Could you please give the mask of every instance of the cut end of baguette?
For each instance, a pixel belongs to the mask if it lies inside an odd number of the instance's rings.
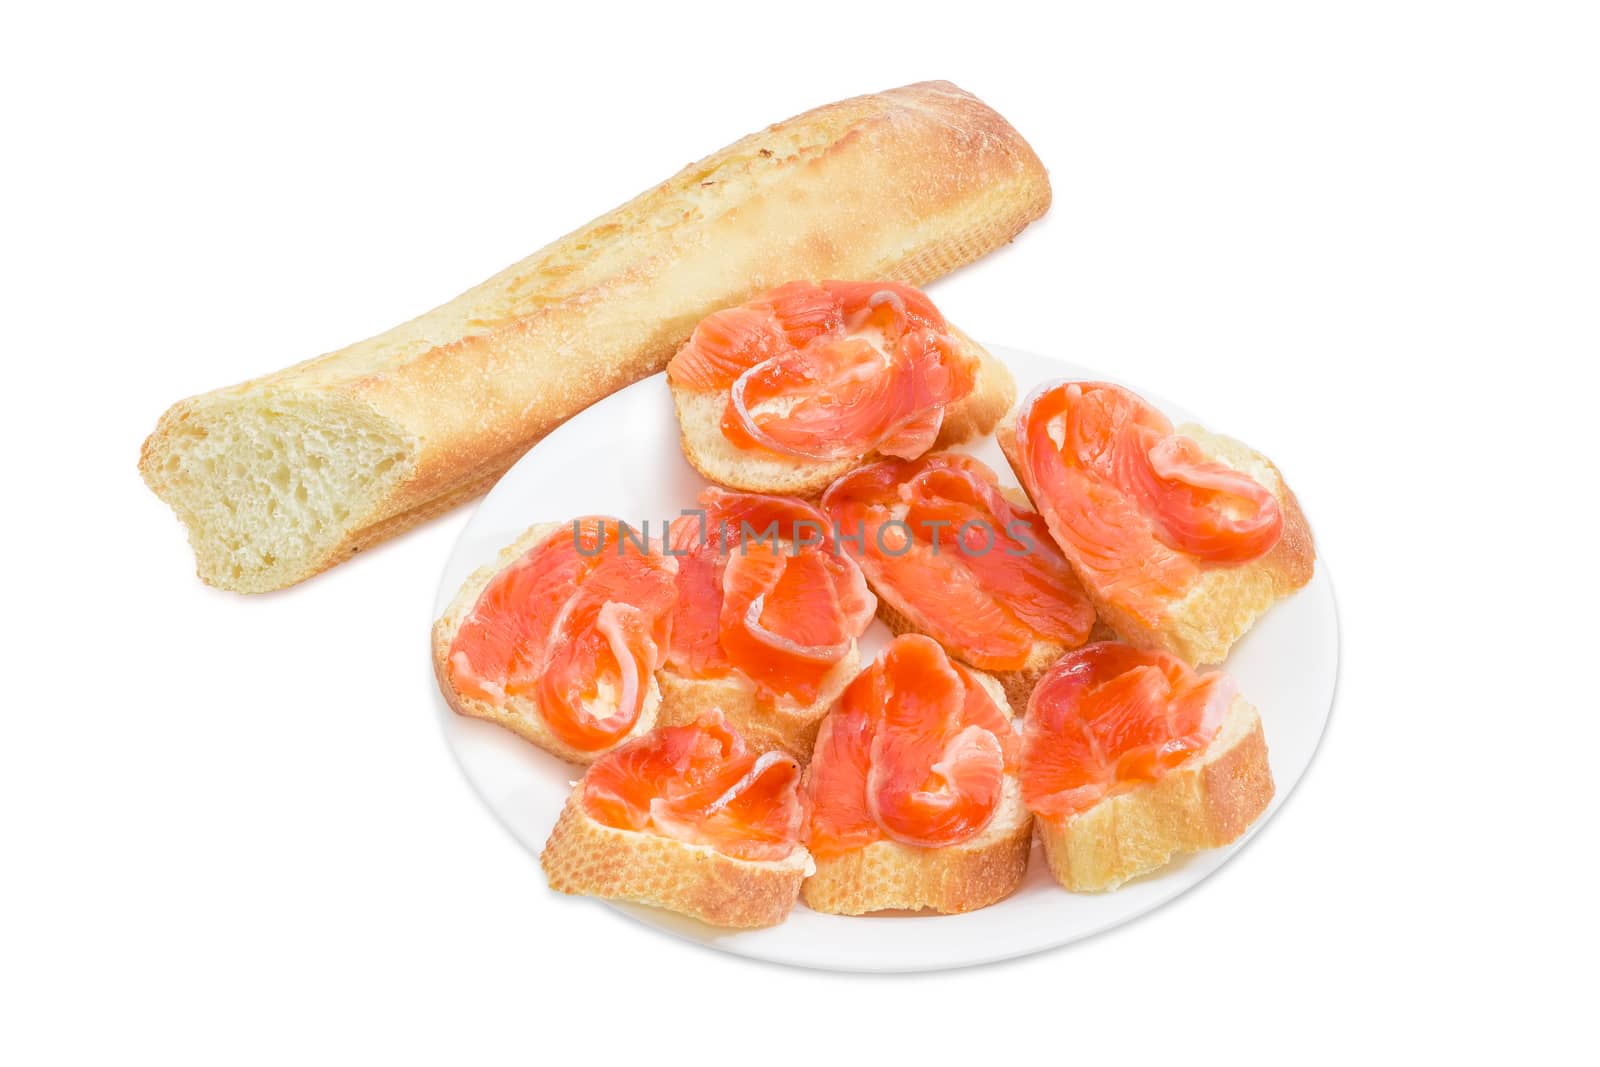
[[[879,457],[875,451],[862,457],[819,461],[736,447],[722,433],[721,422],[727,403],[726,391],[695,391],[674,387],[672,393],[679,423],[682,450],[689,463],[706,479],[732,489],[794,496],[809,499],[819,496],[831,483],[855,467]],[[1007,367],[954,328],[951,332],[979,361],[979,370],[973,392],[947,410],[934,448],[949,447],[989,433],[1015,401],[1016,385]]]
[[[139,467],[145,481],[185,524],[203,582],[239,592],[261,592],[283,587],[343,560],[368,542],[352,532],[371,525],[372,514],[409,473],[412,445],[392,424],[357,405],[314,402],[305,397],[242,394],[183,401],[169,409],[142,448]]]
[[[655,676],[649,678],[639,718],[624,736],[606,748],[590,751],[573,748],[554,733],[546,723],[535,700],[510,695],[497,703],[463,693],[452,682],[449,670],[449,650],[460,624],[474,606],[492,577],[551,534],[571,530],[567,523],[542,523],[529,528],[515,542],[500,551],[495,560],[473,572],[432,629],[431,644],[434,673],[441,692],[451,709],[461,715],[495,723],[568,763],[587,765],[612,749],[652,729],[656,723],[663,693]]]
[[[1051,872],[1062,886],[1076,892],[1112,891],[1130,880],[1162,868],[1177,855],[1219,847],[1238,839],[1265,810],[1275,793],[1265,740],[1257,710],[1243,699],[1235,697],[1217,737],[1200,757],[1154,782],[1107,797],[1083,812],[1062,820],[1039,817],[1035,822]]]
[[[787,918],[811,864],[809,853],[801,846],[781,861],[752,861],[733,858],[710,848],[652,834],[604,826],[583,811],[576,792],[568,800],[539,859],[552,890],[639,903],[669,909],[717,926],[751,928],[775,925]]]
[[[804,764],[811,756],[820,724],[832,705],[860,670],[859,646],[852,645],[850,652],[829,671],[814,702],[808,705],[781,704],[760,697],[753,683],[736,674],[720,678],[691,678],[666,667],[658,673],[662,698],[656,721],[659,726],[688,725],[717,710],[755,751],[781,750]]]
[[[1122,640],[1139,647],[1167,651],[1195,666],[1223,663],[1232,647],[1275,602],[1309,583],[1315,569],[1315,548],[1309,524],[1277,467],[1269,459],[1236,440],[1188,423],[1177,430],[1196,441],[1208,457],[1251,475],[1277,498],[1284,515],[1283,532],[1277,544],[1265,557],[1244,565],[1208,567],[1183,596],[1166,604],[1160,626],[1153,626],[1098,595],[1086,582],[1084,586],[1101,619]],[[1015,434],[1018,411],[1013,409],[996,426],[996,439],[1020,483],[1027,483]]]

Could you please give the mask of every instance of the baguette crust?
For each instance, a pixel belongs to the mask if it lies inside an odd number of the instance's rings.
[[[1203,755],[1152,783],[1108,797],[1085,811],[1061,821],[1040,817],[1035,820],[1049,867],[1059,883],[1071,891],[1094,892],[1116,889],[1128,880],[1161,868],[1178,854],[1220,847],[1237,839],[1265,810],[1275,792],[1258,711],[1241,697],[1234,699],[1220,733]]]
[[[721,421],[727,401],[726,391],[695,391],[673,387],[672,392],[680,429],[680,444],[687,461],[706,479],[732,489],[788,495],[810,500],[819,497],[835,480],[857,467],[881,458],[875,450],[860,457],[818,461],[738,448],[721,433]],[[1017,388],[1008,368],[960,331],[951,327],[951,332],[966,351],[978,358],[979,370],[973,392],[947,410],[932,450],[950,447],[990,433],[1015,401]]]
[[[855,916],[885,910],[930,910],[947,915],[975,910],[998,902],[1015,890],[1025,872],[1031,848],[1033,820],[1021,804],[1020,791],[1013,779],[1007,782],[1008,797],[989,828],[971,841],[938,849],[917,848],[882,839],[863,848],[837,856],[815,859],[816,871],[801,887],[801,899],[815,911]]]
[[[582,751],[567,744],[548,727],[535,700],[508,696],[502,705],[464,694],[451,683],[448,670],[449,650],[458,628],[493,577],[545,538],[570,528],[567,523],[536,523],[500,552],[495,560],[477,569],[468,578],[439,620],[434,623],[431,636],[432,662],[438,686],[448,705],[458,714],[495,723],[567,762],[587,765],[612,748],[646,732],[655,726],[661,701],[661,689],[655,676],[650,679],[639,717],[632,728],[612,746],[594,751]]]
[[[1310,527],[1294,495],[1278,470],[1267,458],[1237,440],[1188,424],[1178,427],[1178,432],[1195,440],[1207,456],[1251,475],[1277,498],[1283,515],[1283,530],[1277,545],[1263,558],[1244,565],[1208,567],[1183,597],[1167,602],[1161,626],[1153,627],[1098,595],[1087,582],[1083,584],[1101,619],[1119,638],[1138,647],[1167,651],[1195,666],[1222,663],[1231,648],[1275,602],[1307,584],[1315,571],[1315,549]],[[1018,480],[1026,487],[1027,480],[1015,437],[1017,410],[1011,411],[996,428],[997,439]]]
[[[825,106],[745,138],[419,318],[376,337],[252,381],[181,401],[166,412],[140,453],[142,477],[188,528],[201,579],[223,588],[254,593],[294,584],[483,490],[539,438],[590,403],[661,368],[703,315],[797,277],[880,277],[921,285],[1004,244],[1049,207],[1050,185],[1035,153],[998,114],[951,84],[933,81]]]
[[[750,928],[780,924],[790,912],[810,865],[808,853],[801,847],[783,861],[761,862],[736,859],[712,849],[653,834],[618,829],[604,825],[586,815],[575,791],[568,800],[539,858],[552,890],[652,905],[680,912],[715,926]]]
[[[1008,774],[999,805],[989,825],[972,839],[942,848],[916,848],[883,838],[857,850],[830,857],[814,857],[815,873],[801,886],[801,897],[814,911],[853,915],[889,910],[931,910],[945,915],[971,911],[998,902],[1014,891],[1025,873],[1031,849],[1033,819],[1023,803],[1019,779]],[[996,680],[980,672],[971,672],[1009,716],[1010,711]]]
[[[660,726],[689,725],[716,709],[730,726],[740,733],[754,751],[782,750],[803,764],[810,760],[821,721],[840,694],[860,670],[860,648],[854,647],[831,671],[813,704],[802,706],[760,700],[752,683],[740,677],[692,678],[666,667],[657,674],[662,698],[655,722]]]

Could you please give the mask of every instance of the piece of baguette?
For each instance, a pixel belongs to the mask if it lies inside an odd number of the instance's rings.
[[[820,723],[832,705],[860,669],[860,653],[857,645],[831,669],[813,704],[801,705],[760,698],[753,684],[737,674],[719,678],[693,678],[666,667],[657,673],[662,698],[655,721],[661,726],[688,725],[717,709],[727,723],[743,736],[753,751],[782,750],[804,764],[810,759]]]
[[[1237,566],[1209,566],[1183,597],[1167,602],[1160,626],[1152,626],[1100,596],[1087,580],[1083,584],[1101,620],[1123,640],[1138,647],[1165,650],[1196,666],[1222,663],[1232,646],[1274,603],[1310,582],[1315,567],[1315,549],[1309,524],[1278,469],[1267,458],[1238,441],[1190,423],[1177,428],[1178,432],[1195,440],[1207,457],[1251,475],[1277,498],[1283,514],[1283,529],[1278,543],[1261,559]],[[1019,410],[1012,410],[995,429],[998,442],[1019,481],[1028,484],[1014,433]]]
[[[672,387],[672,394],[679,423],[681,448],[687,460],[704,477],[723,486],[739,490],[784,494],[813,500],[834,481],[856,467],[880,458],[877,452],[837,460],[821,461],[738,448],[720,430],[728,396],[727,390],[697,391]],[[1012,405],[1017,394],[1013,377],[1004,365],[960,331],[950,330],[960,344],[980,361],[974,391],[947,410],[933,449],[945,448],[988,434]]]
[[[1031,848],[1033,819],[1023,802],[1019,778],[1007,774],[998,808],[988,826],[979,834],[959,844],[938,848],[919,848],[884,839],[840,855],[814,858],[815,871],[801,886],[801,899],[815,911],[855,916],[885,910],[930,910],[944,914],[967,912],[998,902],[1015,890],[1025,872]],[[970,671],[1009,716],[1010,709],[997,682],[981,672]]]
[[[1036,155],[1000,115],[950,83],[932,81],[828,105],[746,137],[427,314],[374,338],[260,378],[181,401],[165,412],[140,454],[141,475],[187,527],[202,580],[238,592],[259,592],[288,586],[486,490],[530,445],[571,415],[625,385],[658,371],[704,315],[798,277],[880,277],[921,285],[1004,244],[1050,205],[1050,184]]]
[[[635,902],[669,909],[717,926],[750,928],[775,925],[787,918],[811,864],[809,853],[799,845],[785,860],[756,861],[733,858],[708,846],[687,843],[655,834],[614,828],[593,820],[582,808],[577,789],[568,800],[539,858],[552,890]]]
[[[1020,786],[1015,778],[1007,777],[999,809],[983,833],[960,844],[937,849],[919,848],[884,839],[843,855],[815,859],[816,872],[801,885],[801,899],[814,911],[855,916],[885,910],[929,910],[946,915],[975,910],[995,903],[1012,893],[1024,875],[1031,847],[1033,819],[1022,803]]]
[[[473,571],[432,629],[431,643],[434,674],[447,704],[460,715],[487,720],[507,729],[561,759],[578,764],[588,764],[613,747],[589,752],[574,748],[553,733],[540,713],[537,700],[508,695],[501,705],[461,692],[451,682],[448,670],[448,652],[458,628],[494,576],[548,536],[570,534],[570,523],[554,522],[534,525],[498,554],[495,560]],[[650,677],[639,719],[617,745],[649,731],[655,725],[662,694],[655,676]]]
[[[1266,746],[1257,709],[1237,696],[1230,706],[1217,736],[1201,755],[1158,780],[1105,798],[1085,811],[1061,821],[1040,816],[1034,821],[1051,871],[1061,885],[1072,891],[1095,892],[1115,889],[1131,879],[1163,867],[1177,854],[1219,847],[1237,839],[1264,812],[1275,791]]]

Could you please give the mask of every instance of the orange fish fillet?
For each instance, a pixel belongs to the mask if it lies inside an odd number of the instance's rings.
[[[628,733],[641,713],[651,675],[659,668],[670,640],[676,566],[665,554],[641,551],[635,543],[622,540],[620,520],[594,516],[577,520],[545,538],[491,580],[460,625],[449,648],[447,670],[457,690],[499,705],[508,697],[533,698],[552,733],[574,748],[589,753],[609,746]]]
[[[957,453],[934,453],[913,461],[889,460],[862,467],[839,479],[824,495],[821,506],[836,524],[841,545],[855,555],[872,583],[916,628],[934,637],[949,651],[982,670],[1014,670],[1023,667],[1036,643],[1048,642],[1071,648],[1084,643],[1095,621],[1095,612],[1066,559],[1050,538],[1041,515],[1007,501],[992,470],[974,457]]]
[[[672,643],[666,660],[673,669],[689,677],[721,677],[737,670],[767,696],[807,704],[814,701],[827,674],[840,662],[871,621],[877,605],[855,561],[836,550],[827,518],[816,508],[797,499],[708,488],[699,499],[701,515],[685,515],[673,521],[669,535],[673,553],[679,553]]]
[[[653,833],[694,844],[706,845],[735,858],[757,861],[782,860],[797,847],[805,816],[799,791],[800,767],[794,759],[780,752],[752,753],[739,734],[713,714],[690,726],[661,727],[627,743],[597,760],[584,776],[579,799],[588,815],[602,824],[631,831]]]
[[[920,635],[902,635],[849,686],[822,725],[806,779],[810,811],[808,846],[820,859],[852,851],[885,838],[916,847],[934,848],[959,843],[982,832],[997,811],[1006,774],[1016,772],[1020,744],[1007,716],[968,670],[950,660],[937,642]]]
[[[703,391],[726,391],[728,399],[721,425],[724,436],[737,447],[815,460],[835,460],[872,452],[914,458],[933,446],[947,406],[965,397],[975,386],[976,364],[952,339],[942,316],[921,291],[897,282],[791,282],[750,302],[709,315],[669,363],[666,371],[674,387]]]

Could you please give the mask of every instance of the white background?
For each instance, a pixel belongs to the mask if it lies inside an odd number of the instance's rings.
[[[584,5],[399,10],[29,5],[0,28],[6,612],[6,689],[0,710],[0,1058],[8,1062],[487,1062],[620,1055],[651,1062],[673,1049],[759,1060],[1043,1058],[1088,1064],[1144,1054],[1187,1062],[1369,1053],[1577,1054],[1592,1034],[1596,737],[1594,360],[1600,353],[1600,42],[1591,5],[1379,3],[1053,7],[809,4],[656,4],[636,15]],[[856,978],[755,965],[678,943],[545,888],[535,863],[482,808],[451,762],[433,711],[424,641],[436,578],[467,512],[457,512],[288,593],[246,599],[200,586],[177,522],[136,478],[137,446],[168,402],[363,338],[433,305],[742,133],[831,99],[929,77],[948,77],[990,101],[1029,138],[1053,173],[1056,207],[1007,251],[932,287],[949,316],[977,337],[1067,356],[1148,385],[1273,455],[1301,494],[1341,601],[1346,655],[1337,706],[1318,761],[1280,816],[1225,871],[1170,907],[1083,945],[1010,964],[914,978]]]

